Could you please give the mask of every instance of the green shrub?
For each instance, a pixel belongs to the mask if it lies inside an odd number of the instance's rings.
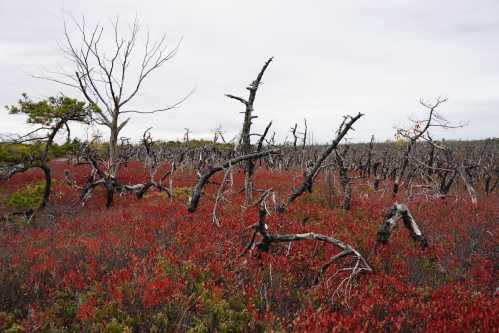
[[[31,160],[35,161],[39,160],[43,150],[44,150],[45,144],[41,142],[34,142],[36,143],[28,144],[0,143],[0,166],[16,163],[22,163]],[[65,156],[81,144],[78,140],[74,140],[71,142],[60,145],[54,143],[51,145],[48,156],[48,160]]]
[[[172,194],[174,198],[182,199],[186,199],[189,197],[190,197],[192,191],[190,187],[177,187],[173,189],[173,193]]]
[[[5,164],[20,163],[27,160],[31,158],[36,160],[40,156],[43,149],[43,143],[23,144],[18,144],[0,143],[0,165]]]
[[[206,290],[203,290],[200,296],[200,306],[203,310],[202,313],[198,313],[194,318],[195,325],[187,331],[192,333],[196,332],[244,332],[249,330],[251,326],[252,318],[244,303],[242,298],[235,295],[226,300],[216,296]]]
[[[40,205],[45,187],[45,182],[41,181],[34,184],[31,184],[24,187],[10,195],[6,200],[5,205],[10,208],[16,211],[31,211],[36,209]]]

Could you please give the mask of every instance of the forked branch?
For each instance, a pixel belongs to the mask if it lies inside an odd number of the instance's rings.
[[[402,218],[404,225],[408,230],[412,239],[421,244],[422,247],[426,247],[429,245],[428,241],[423,234],[420,228],[411,214],[406,205],[397,203],[396,203],[386,212],[383,223],[380,227],[377,234],[377,244],[387,244],[392,233],[396,226],[399,219]]]
[[[269,232],[269,228],[265,222],[266,217],[268,213],[266,207],[265,201],[272,191],[266,191],[260,200],[259,207],[259,221],[248,228],[254,230],[250,240],[239,256],[244,256],[248,251],[254,247],[261,251],[265,252],[269,251],[271,243],[287,242],[288,243],[295,241],[310,240],[327,243],[339,248],[342,251],[335,255],[325,264],[320,268],[316,282],[329,266],[340,259],[351,255],[354,259],[353,266],[344,268],[339,271],[349,271],[350,273],[343,284],[350,286],[352,281],[362,272],[372,272],[372,269],[364,257],[354,248],[348,244],[336,238],[312,232],[296,234],[273,234]],[[260,241],[256,241],[258,235],[260,235]]]
[[[302,183],[298,189],[294,189],[291,194],[288,198],[286,203],[280,207],[279,211],[284,211],[288,205],[292,203],[292,202],[306,191],[311,191],[314,179],[317,173],[321,168],[322,163],[326,160],[331,153],[336,149],[340,142],[352,127],[355,122],[363,116],[362,112],[357,114],[357,115],[352,117],[350,116],[345,118],[338,131],[336,137],[333,141],[331,145],[323,152],[315,164],[311,167],[305,172],[304,178]]]
[[[188,211],[192,213],[196,210],[203,191],[204,186],[209,182],[209,180],[214,174],[227,169],[236,164],[243,161],[256,159],[264,157],[270,155],[275,154],[279,154],[280,150],[278,149],[268,150],[244,155],[230,159],[221,164],[214,166],[210,166],[203,172],[199,176],[198,181],[194,187],[190,198],[188,207]]]

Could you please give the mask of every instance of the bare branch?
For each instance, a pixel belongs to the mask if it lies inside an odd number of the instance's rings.
[[[237,96],[229,94],[225,94],[226,97],[236,100],[242,103],[247,106],[248,104],[248,100],[247,102],[244,98]]]
[[[146,114],[153,114],[159,112],[168,111],[174,109],[183,103],[192,95],[193,95],[197,88],[193,88],[190,92],[178,101],[175,103],[169,106],[163,108],[157,109],[150,111],[129,110],[127,110],[121,111],[121,114],[127,113]]]
[[[348,132],[352,127],[355,122],[363,116],[363,113],[359,113],[353,117],[348,117],[349,121],[344,120],[340,127],[337,135],[330,146],[323,152],[319,158],[306,174],[305,173],[304,179],[301,185],[298,189],[293,190],[291,194],[288,198],[286,204],[279,208],[280,211],[284,211],[288,205],[294,201],[298,197],[306,191],[311,189],[315,175],[320,169],[322,164],[331,153],[338,145],[343,138]]]
[[[257,159],[268,155],[281,153],[279,149],[273,149],[271,150],[263,151],[240,156],[226,161],[223,163],[216,166],[209,166],[200,176],[196,185],[194,186],[191,197],[189,201],[188,210],[191,213],[195,211],[198,205],[204,186],[208,183],[210,178],[216,173],[228,168],[240,162],[247,160],[253,159]]]

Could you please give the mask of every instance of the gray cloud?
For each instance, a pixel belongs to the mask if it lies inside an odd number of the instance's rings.
[[[495,124],[499,122],[499,78],[497,33],[499,29],[499,2],[492,0],[468,1],[464,0],[420,1],[413,0],[355,1],[316,1],[312,2],[275,0],[235,1],[231,0],[195,1],[95,1],[0,1],[0,75],[3,88],[0,92],[0,105],[15,103],[21,92],[27,92],[35,98],[41,98],[58,93],[77,94],[60,86],[31,78],[29,74],[66,65],[56,43],[62,40],[62,9],[76,16],[84,13],[89,21],[106,23],[118,13],[122,22],[130,21],[137,15],[156,37],[166,31],[169,43],[174,44],[183,36],[184,40],[178,55],[148,81],[134,106],[145,110],[171,103],[197,85],[197,92],[178,110],[152,116],[136,116],[122,135],[137,137],[147,127],[154,126],[153,135],[164,138],[181,137],[184,127],[190,127],[195,135],[205,136],[220,124],[232,135],[240,129],[240,105],[225,98],[224,93],[245,94],[245,86],[253,79],[267,57],[275,56],[256,101],[256,128],[262,128],[272,119],[281,138],[287,135],[290,126],[306,117],[317,141],[328,141],[343,115],[361,112],[367,114],[359,123],[351,140],[368,140],[372,133],[380,140],[393,137],[393,127],[406,124],[409,116],[417,117],[423,110],[418,103],[420,98],[431,98],[441,95],[449,97],[449,102],[442,106],[441,113],[451,120],[471,122],[467,128],[435,134],[452,138],[479,138],[498,135]],[[27,130],[21,118],[7,115],[4,111],[1,115],[0,133]]]

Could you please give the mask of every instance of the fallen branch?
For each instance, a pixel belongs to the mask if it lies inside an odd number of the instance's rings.
[[[225,200],[224,196],[225,190],[230,172],[232,172],[232,167],[230,167],[225,171],[223,179],[218,189],[215,197],[215,201],[212,214],[212,222],[218,227],[220,227],[220,221],[218,217],[217,211],[219,202]]]
[[[216,173],[226,169],[242,161],[256,159],[269,155],[274,154],[279,154],[280,150],[278,149],[268,150],[244,155],[228,160],[223,163],[216,166],[209,166],[204,172],[199,175],[198,181],[194,187],[190,198],[188,207],[188,211],[192,213],[197,209],[198,204],[201,197],[204,186],[208,183],[211,177]]]
[[[341,249],[341,252],[335,255],[325,264],[320,268],[316,280],[316,284],[320,277],[330,265],[344,257],[351,256],[355,258],[353,266],[340,269],[337,273],[349,271],[350,273],[346,279],[344,279],[339,287],[350,288],[353,280],[362,272],[372,272],[372,269],[366,260],[358,251],[348,244],[333,237],[311,232],[296,234],[284,234],[282,235],[270,233],[267,225],[265,219],[268,213],[265,204],[266,198],[270,195],[270,191],[266,191],[260,201],[259,206],[259,221],[247,228],[254,229],[249,243],[244,248],[239,256],[244,256],[248,251],[254,247],[263,252],[267,252],[269,250],[271,243],[278,242],[283,242],[290,243],[294,241],[311,240],[327,243]],[[261,235],[261,240],[256,243],[257,235]]]
[[[408,230],[413,240],[420,243],[422,247],[426,247],[429,245],[428,241],[424,236],[420,228],[406,206],[407,205],[396,203],[386,212],[383,223],[379,229],[377,235],[377,244],[387,244],[392,233],[397,224],[397,221],[402,218],[404,225]]]

